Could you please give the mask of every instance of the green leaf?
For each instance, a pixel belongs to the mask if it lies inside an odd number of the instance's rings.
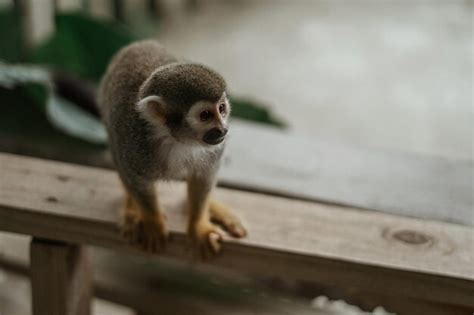
[[[13,9],[5,9],[0,11],[0,59],[10,62],[16,62],[20,61],[21,55],[21,34],[19,25],[19,21],[14,13]]]
[[[6,64],[0,61],[0,86],[7,88],[21,87],[24,94],[28,96],[34,103],[40,105],[43,109],[46,104],[46,100],[51,92],[53,88],[50,76],[47,70],[38,66],[28,65],[14,65]]]
[[[21,87],[24,94],[28,96],[32,103],[40,105],[45,110],[46,116],[54,127],[69,135],[76,137],[95,144],[107,144],[107,137],[105,129],[99,120],[70,102],[54,94],[53,84],[50,76],[47,70],[37,66],[27,65],[8,65],[0,62],[0,87],[11,89],[15,87]]]
[[[80,14],[68,14],[56,16],[56,31],[54,35],[32,53],[29,61],[44,64],[70,72],[94,81],[98,81],[104,72],[113,54],[123,46],[131,42],[135,39],[128,30],[124,28],[120,25],[112,22],[99,21],[87,16]]]
[[[52,94],[48,101],[46,114],[50,122],[58,129],[69,135],[82,139],[95,144],[107,144],[107,135],[104,127],[100,121],[95,117],[79,108],[72,103],[56,95]]]
[[[239,98],[231,96],[229,98],[231,102],[232,106],[232,116],[238,118],[262,123],[282,128],[287,126],[284,122],[277,118],[273,116],[269,109],[263,104],[246,99]]]

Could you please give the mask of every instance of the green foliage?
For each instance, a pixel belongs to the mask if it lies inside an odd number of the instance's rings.
[[[16,62],[20,61],[21,55],[21,42],[20,29],[18,20],[12,9],[8,10],[5,10],[0,10],[0,59],[9,62]]]
[[[92,80],[98,81],[105,70],[110,59],[117,50],[137,38],[119,24],[97,21],[89,17],[78,14],[69,14],[67,15],[60,15],[56,17],[57,29],[55,35],[35,51],[31,59],[33,62],[47,64]],[[283,123],[272,116],[270,112],[266,107],[245,99],[232,98],[233,108],[233,116],[239,118],[276,126],[283,127]]]
[[[105,144],[107,140],[105,131],[99,120],[67,100],[55,94],[53,84],[50,76],[47,70],[37,66],[17,65],[7,65],[0,62],[0,88],[13,89],[15,87],[17,91],[21,91],[25,99],[28,99],[28,103],[32,103],[40,106],[50,123],[65,133],[92,143],[101,144]]]
[[[110,59],[117,50],[134,40],[134,38],[127,29],[118,24],[110,22],[98,21],[90,17],[80,14],[68,14],[56,16],[56,31],[54,35],[37,49],[33,53],[30,58],[31,62],[49,65],[97,82],[104,72]]]
[[[27,65],[16,65],[6,64],[0,61],[0,87],[11,89],[19,87],[23,94],[27,96],[33,104],[38,104],[43,110],[46,103],[46,101],[53,88],[50,76],[47,70],[37,66]]]
[[[232,116],[247,120],[259,122],[260,123],[272,125],[278,127],[284,127],[286,126],[284,122],[273,116],[269,109],[265,105],[246,99],[229,96],[230,100],[232,104]]]
[[[32,102],[32,104],[35,104],[39,106],[44,109],[46,106],[48,97],[50,92],[48,88],[45,86],[41,84],[37,83],[28,83],[23,86],[21,86],[21,89],[24,95],[28,97]]]
[[[151,29],[151,22],[140,21],[143,25],[139,27],[135,22],[133,31],[126,28],[121,24],[94,19],[88,16],[78,13],[65,14],[56,16],[56,32],[36,49],[25,59],[22,53],[20,24],[13,10],[0,11],[0,59],[10,62],[26,61],[35,64],[40,64],[76,75],[82,78],[98,82],[105,71],[112,56],[122,47],[130,43],[138,38],[137,33],[143,34],[144,25]],[[17,86],[22,86],[21,90],[33,103],[41,106],[45,111],[49,121],[59,129],[67,133],[91,142],[100,143],[105,142],[104,133],[98,125],[98,121],[75,108],[74,104],[69,103],[55,94],[50,79],[45,70],[39,70],[34,66],[10,66],[0,63],[0,82],[3,77],[4,86],[8,85],[8,78],[15,78]],[[249,100],[231,97],[234,117],[280,127],[284,126],[283,122],[274,117],[265,106]],[[44,78],[38,78],[38,74],[43,71]]]

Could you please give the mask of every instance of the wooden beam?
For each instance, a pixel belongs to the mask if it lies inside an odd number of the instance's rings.
[[[227,187],[273,194],[288,197],[336,204],[419,218],[445,221],[458,224],[474,226],[474,197],[472,193],[474,189],[474,163],[470,161],[383,150],[352,145],[344,145],[298,135],[261,125],[234,120],[231,126],[231,135],[226,147],[225,158],[219,177],[219,183]],[[5,106],[0,117],[0,125],[10,126],[0,136],[0,151],[15,153],[87,165],[113,168],[111,159],[106,149],[74,139],[54,130],[46,121],[41,121],[21,108],[29,109],[27,101],[17,104],[22,98],[17,96],[9,102],[18,106]],[[39,128],[26,128],[30,122]],[[20,119],[24,124],[11,124]],[[8,99],[9,95],[3,92],[2,98]],[[247,139],[252,139],[250,146]]]
[[[383,294],[393,294],[450,304],[474,307],[474,232],[472,228],[441,222],[414,219],[375,212],[307,202],[226,189],[216,189],[216,197],[234,208],[245,220],[250,233],[245,240],[228,240],[221,255],[208,263],[245,272],[312,281],[339,286],[349,286]],[[117,226],[119,205],[122,199],[122,192],[116,174],[107,170],[29,158],[0,153],[0,230],[56,240],[123,250],[131,250],[119,235]],[[167,211],[172,237],[165,256],[189,260],[191,256],[185,237],[185,215],[182,209],[185,188],[179,183],[159,186],[162,201]]]
[[[175,265],[175,261],[164,260],[159,258],[152,261],[146,257],[139,257],[97,248],[91,248],[91,254],[94,271],[94,294],[103,304],[104,300],[127,307],[122,307],[120,314],[125,313],[128,308],[148,314],[154,314],[159,310],[160,314],[227,315],[286,315],[290,314],[307,315],[320,314],[310,307],[309,301],[292,296],[278,294],[272,290],[265,290],[260,286],[250,283],[244,276],[244,280],[219,276],[217,282],[215,272],[193,268],[187,268],[186,264]],[[0,232],[0,272],[2,270],[26,277],[30,275],[27,251],[30,242],[27,237],[13,234]],[[111,308],[106,314],[114,314]],[[104,305],[101,309],[107,310]],[[30,302],[23,299],[24,303]]]
[[[32,303],[33,315],[90,315],[91,311],[92,287],[92,272],[86,250],[83,246],[73,245],[53,241],[34,238],[31,243],[30,255],[31,265],[30,271],[31,275],[31,281]]]
[[[112,0],[113,6],[112,4],[113,10],[113,12],[115,19],[121,22],[123,22],[125,21],[124,2],[123,0]]]

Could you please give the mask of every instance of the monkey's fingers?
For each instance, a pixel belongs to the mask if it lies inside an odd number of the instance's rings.
[[[190,231],[190,236],[197,253],[199,254],[201,259],[206,260],[211,258],[219,252],[221,248],[221,244],[223,240],[223,235],[219,230],[217,226],[208,221],[204,222],[197,222],[194,227]]]
[[[212,253],[216,254],[220,251],[221,247],[221,243],[223,239],[221,234],[213,232],[212,232],[208,234],[208,239],[207,243],[209,248]]]
[[[201,260],[208,260],[217,255],[221,249],[221,245],[223,238],[221,234],[214,232],[212,232],[207,235],[207,238],[203,240],[200,244],[197,244],[199,251]]]
[[[122,223],[121,231],[124,238],[126,238],[129,244],[144,251],[151,253],[156,253],[164,250],[167,242],[168,233],[166,228],[164,219],[161,215],[151,216],[144,216],[139,212],[127,212]]]
[[[142,225],[140,230],[138,240],[137,238],[136,246],[140,247],[144,251],[151,253],[155,253],[164,251],[166,247],[167,239],[167,232],[162,228],[157,229],[154,227],[144,227],[147,225]]]
[[[247,232],[240,219],[227,207],[215,201],[211,201],[210,206],[210,210],[211,218],[212,222],[216,223],[221,227],[231,236],[238,238],[242,238],[246,236]]]

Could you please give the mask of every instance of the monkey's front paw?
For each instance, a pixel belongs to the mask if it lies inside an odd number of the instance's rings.
[[[242,238],[247,235],[247,231],[241,221],[231,210],[231,209],[213,200],[210,205],[211,220],[217,224],[227,232],[231,236],[237,238]]]
[[[217,226],[209,221],[201,220],[194,223],[194,225],[189,228],[189,235],[201,258],[204,259],[208,259],[212,257],[218,253],[221,247],[221,243],[223,239],[223,237]]]
[[[131,245],[147,252],[154,253],[164,250],[168,235],[166,227],[165,218],[161,213],[145,213],[141,211],[128,211],[124,216],[122,226],[122,235],[128,240]]]

